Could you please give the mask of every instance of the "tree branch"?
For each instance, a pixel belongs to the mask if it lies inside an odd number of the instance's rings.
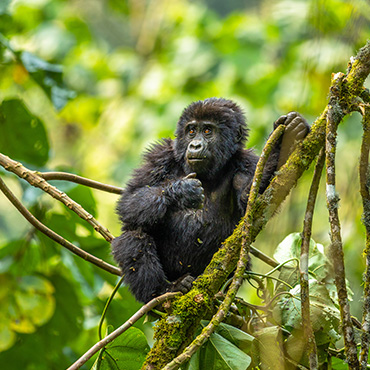
[[[366,241],[364,253],[366,260],[366,267],[364,277],[364,301],[362,327],[361,349],[359,361],[361,370],[367,369],[370,335],[370,214],[369,169],[370,134],[370,107],[368,103],[362,107],[363,121],[363,128],[364,132],[361,149],[361,153],[359,166],[360,184],[360,190],[363,206],[363,221],[366,231]]]
[[[83,177],[74,174],[63,172],[36,172],[39,176],[48,181],[53,180],[57,180],[68,181],[80,184],[88,187],[107,192],[117,194],[121,194],[123,190],[122,188],[106,184],[96,181]]]
[[[336,192],[335,187],[335,164],[336,144],[337,128],[344,115],[343,111],[339,104],[339,98],[337,94],[340,89],[341,76],[337,74],[332,82],[331,93],[327,118],[326,141],[326,189],[327,205],[331,230],[330,238],[331,236],[330,254],[333,261],[333,265],[335,276],[335,282],[337,290],[341,316],[342,327],[345,345],[345,349],[348,362],[349,369],[359,369],[359,364],[357,356],[357,351],[351,317],[346,284],[344,260],[344,255],[341,236],[341,231],[338,210],[339,197]]]
[[[0,165],[8,171],[12,172],[21,178],[25,179],[32,186],[39,188],[64,204],[73,211],[80,217],[92,225],[96,231],[102,235],[110,243],[114,238],[107,228],[103,227],[96,219],[77,203],[70,198],[64,193],[55,187],[51,185],[37,173],[28,169],[21,164],[0,153]]]
[[[24,216],[26,220],[38,230],[43,233],[51,239],[69,250],[73,253],[86,260],[90,262],[104,270],[120,277],[121,273],[120,269],[94,256],[79,248],[65,239],[43,224],[32,215],[22,204],[5,184],[0,176],[0,189],[9,200],[20,213]]]

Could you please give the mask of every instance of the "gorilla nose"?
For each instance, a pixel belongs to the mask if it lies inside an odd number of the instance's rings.
[[[200,151],[202,148],[202,141],[198,140],[194,140],[190,143],[189,148],[192,151]]]

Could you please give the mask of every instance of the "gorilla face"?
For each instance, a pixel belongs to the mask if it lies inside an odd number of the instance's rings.
[[[187,165],[192,172],[195,172],[200,175],[210,170],[214,164],[215,153],[213,149],[218,140],[218,129],[217,125],[211,122],[203,121],[198,122],[194,120],[185,125],[185,135],[184,139],[187,144],[185,155],[185,160]]]

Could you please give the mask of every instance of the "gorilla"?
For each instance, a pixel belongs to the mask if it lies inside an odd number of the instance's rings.
[[[240,107],[232,101],[220,98],[210,98],[203,101],[194,102],[185,108],[177,123],[176,140],[166,138],[151,146],[144,155],[144,163],[134,173],[123,192],[117,206],[117,211],[123,226],[121,235],[113,240],[112,247],[113,255],[124,275],[124,280],[138,301],[145,302],[167,291],[177,291],[188,292],[195,277],[200,275],[222,243],[232,232],[245,212],[250,188],[258,159],[251,149],[245,149],[248,131],[244,115]],[[273,149],[266,165],[259,191],[263,192],[279,167],[283,165],[296,144],[304,138],[309,131],[309,126],[303,117],[294,111],[279,118],[274,124],[274,128],[282,124],[286,125],[285,132]]]

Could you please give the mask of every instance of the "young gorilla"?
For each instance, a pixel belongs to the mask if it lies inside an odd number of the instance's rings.
[[[117,210],[123,224],[122,235],[112,241],[114,257],[121,267],[124,278],[138,301],[146,302],[167,291],[188,291],[195,277],[200,275],[222,243],[231,233],[245,212],[247,199],[258,158],[251,150],[244,149],[248,134],[248,130],[243,113],[239,106],[230,100],[212,98],[190,104],[183,112],[178,122],[175,140],[165,139],[151,147],[144,156],[145,161],[142,167],[136,170],[133,177],[122,194]],[[297,112],[293,112],[279,118],[274,125],[286,124],[286,129],[283,137],[273,150],[266,165],[261,185],[260,192],[264,191],[275,172],[286,160],[297,141],[302,140],[310,130],[307,123]]]

